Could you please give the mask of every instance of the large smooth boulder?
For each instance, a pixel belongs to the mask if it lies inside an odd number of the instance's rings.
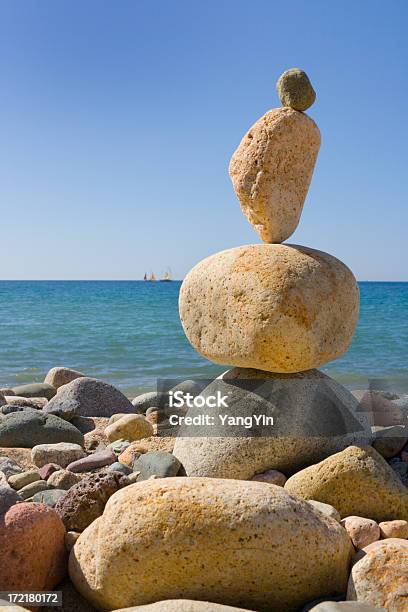
[[[340,513],[343,518],[353,515],[372,519],[376,521],[384,521],[396,519],[408,520],[408,491],[385,460],[370,446],[350,446],[349,448],[301,471],[289,478],[285,485],[285,490],[298,495],[306,499],[313,499],[333,505]]]
[[[100,609],[112,609],[146,604],[165,599],[183,598],[217,602],[257,610],[295,610],[314,597],[343,592],[346,588],[351,550],[351,543],[344,529],[335,521],[324,516],[299,498],[286,494],[282,488],[261,483],[214,479],[175,478],[149,480],[128,486],[111,497],[106,506],[102,517],[93,522],[80,536],[71,552],[69,570],[72,581],[83,596]]]
[[[350,345],[357,322],[359,306],[359,290],[352,272],[341,262],[329,254],[302,246],[257,244],[237,247],[213,255],[198,263],[187,275],[180,289],[179,304],[180,318],[188,340],[201,355],[216,363],[283,373],[293,373],[315,368],[341,356]]]
[[[120,412],[129,413],[134,413],[135,411],[130,401],[115,387],[105,382],[95,379],[87,377],[80,377],[65,385],[60,389],[58,393],[47,405],[44,410],[49,413],[58,414],[59,411],[64,412],[64,404],[70,405],[70,411],[74,412],[76,416],[91,417],[109,417],[113,414]]]
[[[401,539],[387,539],[373,544],[364,549],[363,554],[353,566],[348,583],[347,599],[367,603],[390,612],[406,612],[408,597],[408,541]]]
[[[31,448],[39,444],[66,442],[76,443],[83,446],[84,442],[83,435],[72,425],[59,417],[39,411],[32,411],[30,410],[6,415],[0,419],[0,447],[14,447]]]
[[[66,573],[66,554],[64,542],[65,530],[61,520],[52,509],[43,504],[31,503],[20,503],[10,508],[0,521],[0,552],[1,558],[0,591],[52,590],[59,583]]]
[[[251,369],[236,368],[226,372],[208,386],[200,395],[205,399],[218,393],[227,398],[228,408],[190,408],[187,415],[192,418],[206,415],[214,420],[215,425],[185,426],[179,429],[173,452],[182,464],[188,476],[202,476],[222,478],[248,479],[267,470],[275,469],[288,474],[320,460],[354,443],[369,442],[371,438],[371,431],[364,414],[359,412],[358,402],[349,391],[328,376],[317,370],[287,375],[270,373]],[[251,419],[252,415],[272,416],[275,424],[248,428],[244,426],[221,425],[219,414]]]
[[[56,395],[56,390],[54,386],[44,382],[45,383],[33,383],[21,385],[13,387],[13,392],[15,396],[19,396],[29,398],[45,398],[49,400]]]
[[[44,383],[52,385],[56,390],[63,385],[67,384],[78,378],[86,376],[84,374],[76,370],[64,367],[54,367],[49,370],[44,380]]]
[[[264,242],[271,243],[280,243],[287,239],[295,230],[298,224],[313,172],[320,145],[320,132],[314,121],[305,114],[289,108],[277,108],[269,111],[252,126],[241,141],[230,162],[229,173],[237,196],[240,201],[242,211]]]

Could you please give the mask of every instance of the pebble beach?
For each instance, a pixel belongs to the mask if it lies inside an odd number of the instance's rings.
[[[281,104],[258,119],[243,136],[231,158],[229,174],[243,214],[262,242],[214,253],[193,267],[177,290],[179,320],[165,319],[171,334],[184,333],[179,355],[194,355],[187,371],[182,364],[149,370],[137,383],[120,385],[105,364],[107,377],[76,362],[72,351],[68,368],[56,362],[40,382],[36,376],[14,385],[11,370],[5,375],[0,393],[0,591],[62,591],[62,610],[90,611],[193,612],[264,611],[277,612],[408,611],[408,402],[403,355],[407,344],[395,346],[395,360],[373,387],[368,381],[379,374],[368,367],[346,385],[340,376],[354,345],[360,310],[360,289],[353,272],[336,257],[313,248],[286,242],[298,226],[320,148],[320,129],[307,112],[317,96],[305,71],[295,68],[282,73],[276,85]],[[211,430],[221,406],[197,401],[222,396],[231,415],[271,414],[272,421],[262,420],[255,434],[243,426],[231,435],[230,424]],[[9,603],[10,611],[48,607],[44,600]],[[181,381],[167,390],[153,390],[154,373],[157,378],[177,378]],[[138,332],[148,353],[152,329],[149,325]],[[174,410],[170,398],[177,392],[190,399]],[[188,427],[205,410],[207,427]],[[172,414],[184,425],[172,430]]]

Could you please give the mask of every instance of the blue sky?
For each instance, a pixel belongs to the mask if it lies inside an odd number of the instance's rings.
[[[359,280],[408,280],[407,253],[408,212],[407,149],[408,58],[406,38],[408,3],[402,0],[333,1],[229,0],[138,0],[126,1],[0,0],[0,168],[1,238],[0,279],[125,279],[140,278],[146,270],[160,274],[168,265],[180,279],[194,264],[207,255],[236,245],[260,242],[242,214],[227,173],[229,159],[244,133],[261,114],[279,105],[274,82],[283,70],[297,65],[308,72],[317,93],[317,101],[309,111],[322,132],[322,146],[299,227],[289,241],[328,251],[350,265]]]

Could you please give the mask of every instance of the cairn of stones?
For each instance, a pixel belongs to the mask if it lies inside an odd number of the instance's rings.
[[[336,398],[332,403],[347,411],[355,417],[356,402],[346,389],[316,369],[341,356],[350,345],[357,323],[359,307],[359,291],[355,278],[347,266],[332,255],[309,247],[284,243],[297,228],[316,162],[321,140],[318,126],[305,112],[315,101],[315,92],[305,71],[295,68],[282,73],[276,85],[282,106],[268,111],[252,125],[241,141],[230,162],[229,173],[243,212],[264,243],[236,247],[212,255],[200,262],[188,273],[181,287],[179,303],[180,318],[188,340],[201,355],[215,363],[236,367],[223,375],[224,379],[254,378],[274,380],[289,395],[296,381],[301,383],[291,401],[292,424],[295,428],[312,380],[324,378],[331,387]],[[198,449],[204,442],[180,439],[176,443],[175,452],[189,475],[222,476],[248,478],[248,472],[220,472],[220,460],[217,467],[208,468],[208,439],[202,450],[202,464],[196,468]],[[273,453],[274,466],[292,470],[320,458],[315,445],[311,456],[303,447],[301,460],[296,463],[281,452]],[[326,454],[339,450],[331,447]]]

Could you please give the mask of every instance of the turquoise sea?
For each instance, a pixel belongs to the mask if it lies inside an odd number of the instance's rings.
[[[78,369],[91,376],[103,379],[116,385],[129,396],[155,388],[157,378],[211,377],[225,371],[226,367],[213,365],[198,355],[185,338],[178,316],[178,295],[181,282],[147,283],[140,281],[0,281],[0,386],[11,386],[25,382],[41,381],[50,367],[60,364]],[[361,287],[361,304],[358,328],[351,347],[343,357],[321,368],[350,388],[365,388],[370,380],[375,379],[377,387],[408,393],[408,283],[362,282]]]

